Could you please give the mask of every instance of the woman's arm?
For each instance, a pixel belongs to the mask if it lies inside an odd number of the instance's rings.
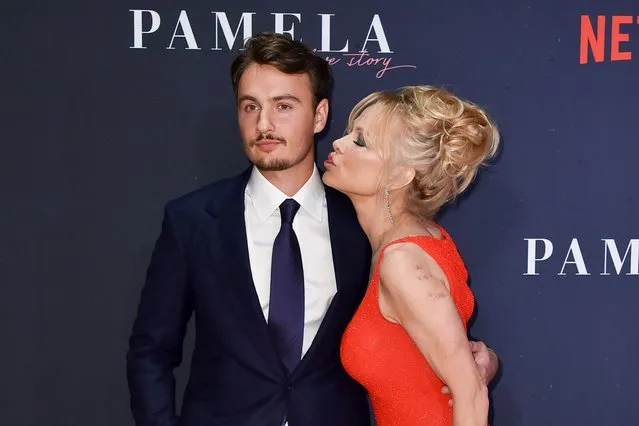
[[[391,321],[398,323],[406,330],[436,373],[449,387],[453,397],[453,426],[483,426],[487,425],[488,407],[488,390],[477,369],[470,347],[465,329],[450,293],[446,276],[436,262],[420,247],[411,243],[401,243],[387,247],[380,268],[380,308],[385,317]]]

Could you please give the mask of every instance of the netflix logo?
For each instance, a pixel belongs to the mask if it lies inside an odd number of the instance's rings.
[[[580,26],[580,51],[579,56],[580,64],[586,64],[593,61],[597,63],[608,61],[628,61],[632,59],[633,55],[632,49],[635,45],[639,48],[639,43],[631,44],[631,34],[639,32],[639,16],[629,15],[600,15],[593,17],[586,15],[582,15]]]

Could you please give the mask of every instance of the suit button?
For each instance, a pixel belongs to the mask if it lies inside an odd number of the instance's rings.
[[[294,386],[289,384],[287,387],[288,390],[291,391],[292,391],[294,387],[292,387]]]

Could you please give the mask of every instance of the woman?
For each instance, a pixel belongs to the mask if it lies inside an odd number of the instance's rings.
[[[346,136],[334,142],[333,149],[325,163],[326,171],[322,178],[326,184],[348,195],[354,204],[361,226],[369,238],[373,251],[373,270],[367,294],[344,334],[341,347],[342,360],[347,372],[368,389],[378,426],[483,426],[487,425],[488,403],[487,388],[476,368],[467,338],[466,325],[474,308],[474,297],[466,283],[467,271],[454,243],[446,231],[433,220],[440,208],[466,190],[482,164],[495,154],[499,141],[498,130],[483,110],[443,89],[426,86],[403,87],[395,92],[373,93],[358,103],[351,113]],[[454,403],[452,409],[440,389],[444,383],[450,388]]]

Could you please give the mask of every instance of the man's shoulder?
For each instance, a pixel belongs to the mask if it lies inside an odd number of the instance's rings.
[[[235,176],[225,178],[211,182],[191,191],[170,200],[166,203],[166,209],[171,212],[198,211],[202,210],[213,200],[224,196],[230,190],[240,184],[247,179],[247,169],[245,171]]]

